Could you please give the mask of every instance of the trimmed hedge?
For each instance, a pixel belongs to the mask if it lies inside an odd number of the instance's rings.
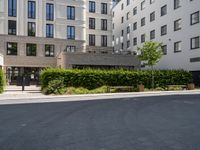
[[[63,79],[64,77],[64,85],[67,87],[83,87],[89,89],[94,89],[103,86],[132,86],[136,87],[139,84],[143,84],[147,88],[151,88],[152,71],[148,70],[144,71],[128,70],[98,70],[86,69],[82,70],[74,69],[64,69],[50,68],[42,71],[40,75],[41,85],[42,85],[42,89],[47,88],[48,85],[50,81],[57,79]],[[165,87],[168,85],[185,85],[192,82],[192,76],[189,72],[181,70],[157,70],[153,71],[155,79],[155,88],[158,87]]]
[[[5,77],[2,69],[0,69],[0,92],[1,94],[4,90],[5,84]]]

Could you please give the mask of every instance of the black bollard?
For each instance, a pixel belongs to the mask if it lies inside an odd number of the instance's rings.
[[[26,90],[25,89],[25,76],[23,76],[22,79],[22,91]]]

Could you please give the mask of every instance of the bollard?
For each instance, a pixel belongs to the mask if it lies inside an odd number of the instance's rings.
[[[23,75],[22,80],[22,91],[26,90],[25,89],[25,77]]]

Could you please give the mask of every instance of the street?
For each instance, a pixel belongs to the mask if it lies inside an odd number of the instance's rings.
[[[97,100],[69,102],[65,102],[22,104],[0,105],[0,150],[200,150],[200,95],[176,95],[174,96],[160,96],[124,98],[108,100]]]

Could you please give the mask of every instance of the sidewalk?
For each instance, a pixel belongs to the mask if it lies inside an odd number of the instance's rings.
[[[200,90],[186,91],[163,91],[145,92],[139,92],[119,93],[115,93],[95,94],[75,95],[61,95],[57,96],[49,95],[44,95],[40,92],[40,88],[38,87],[29,87],[29,89],[26,88],[26,90],[28,90],[23,92],[19,90],[19,87],[17,88],[18,90],[16,90],[16,87],[10,87],[2,94],[0,94],[0,105],[3,104],[13,104],[32,103],[36,103],[55,102],[60,102],[73,101],[92,100],[112,99],[125,98],[135,98],[140,97],[159,96],[179,95],[184,95],[199,94],[200,97]]]

